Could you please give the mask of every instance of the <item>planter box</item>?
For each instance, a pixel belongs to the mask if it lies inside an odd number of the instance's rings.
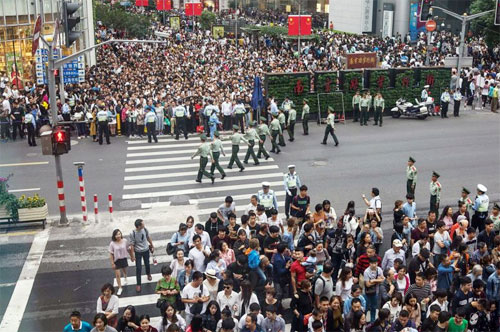
[[[11,217],[9,212],[8,212],[4,206],[0,206],[0,219],[7,219]]]
[[[19,222],[38,220],[43,220],[47,218],[48,216],[48,207],[46,203],[43,207],[35,208],[24,208],[18,209],[18,216]]]

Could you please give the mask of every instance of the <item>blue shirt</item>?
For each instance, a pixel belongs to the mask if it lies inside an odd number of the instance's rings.
[[[488,298],[489,299],[493,301],[499,301],[500,299],[500,277],[496,272],[492,274],[488,277],[488,279],[486,289],[486,294]]]
[[[72,325],[70,323],[65,326],[63,330],[63,332],[89,332],[92,330],[92,326],[87,322],[85,321],[81,321],[80,328],[78,329],[73,329]]]
[[[413,201],[411,205],[407,202],[403,205],[403,208],[402,208],[405,215],[412,219],[414,218],[416,211],[416,203],[414,202]],[[413,226],[415,227],[413,220],[412,222]]]
[[[438,267],[437,287],[443,289],[449,289],[451,286],[453,276],[454,268],[451,264],[447,267],[440,264]]]
[[[353,299],[354,298],[350,295],[348,299],[344,302],[344,306],[343,311],[344,311],[344,315],[347,316],[351,310],[351,304]],[[365,311],[366,313],[366,301],[363,295],[359,295],[361,296],[357,297],[361,302],[361,304],[364,312]]]

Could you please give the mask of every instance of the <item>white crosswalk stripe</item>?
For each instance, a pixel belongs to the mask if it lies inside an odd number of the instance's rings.
[[[168,155],[187,154],[191,155],[195,153],[197,149],[188,149],[186,150],[170,150],[166,151],[148,152],[127,153],[127,157],[142,157],[155,156]],[[239,151],[243,150],[247,150],[248,146],[241,146]],[[226,155],[228,155],[227,152]]]

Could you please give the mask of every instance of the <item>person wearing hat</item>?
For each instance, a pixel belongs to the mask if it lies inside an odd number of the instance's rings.
[[[382,260],[382,265],[381,265],[383,272],[387,269],[392,268],[394,265],[394,261],[399,257],[402,261],[404,266],[406,263],[405,252],[406,251],[402,250],[403,245],[401,241],[402,240],[396,239],[392,241],[392,248],[386,251]]]
[[[302,115],[301,116],[303,131],[303,135],[308,135],[308,123],[310,112],[310,108],[308,104],[309,103],[308,99],[304,98],[303,101]]]
[[[260,124],[257,128],[256,130],[259,137],[259,147],[257,155],[257,158],[261,158],[262,154],[264,157],[266,161],[269,157],[270,157],[265,148],[264,144],[266,140],[266,137],[268,137],[272,140],[269,128],[265,122],[265,121],[264,117],[260,117]]]
[[[179,134],[181,130],[183,131],[185,139],[188,139],[188,135],[186,127],[186,118],[188,117],[188,113],[185,106],[182,104],[182,100],[180,98],[177,102],[177,106],[173,108],[173,114],[175,118],[175,139],[178,140],[179,138]]]
[[[271,152],[277,153],[278,155],[281,151],[276,141],[279,135],[282,135],[282,131],[281,128],[277,115],[272,115],[273,119],[270,124],[269,128],[271,132],[271,137],[272,147]]]
[[[232,152],[230,160],[228,165],[228,169],[232,169],[233,164],[236,163],[236,165],[240,168],[240,172],[241,172],[245,169],[244,168],[239,159],[238,155],[240,142],[243,141],[250,146],[249,142],[245,139],[241,133],[238,133],[239,129],[240,129],[238,125],[233,125],[233,135],[231,135],[232,148]]]
[[[485,229],[484,223],[487,217],[488,213],[489,201],[489,197],[486,195],[487,189],[484,185],[478,183],[477,188],[477,195],[474,204],[472,208],[475,211],[472,217],[472,221],[471,226],[474,228],[479,229],[479,232]]]
[[[204,175],[212,180],[212,184],[214,183],[215,177],[211,174],[205,170],[206,166],[208,162],[209,155],[213,164],[214,160],[210,144],[206,142],[207,138],[205,134],[202,134],[200,137],[202,144],[198,148],[196,152],[191,156],[191,160],[198,155],[200,155],[200,164],[196,181],[197,182],[201,183],[203,174]]]
[[[146,127],[147,129],[148,143],[152,143],[152,138],[154,139],[155,143],[159,143],[158,142],[156,131],[156,124],[159,120],[156,114],[156,110],[153,106],[149,106],[149,110],[146,114],[145,119]]]
[[[426,102],[429,94],[428,91],[430,87],[429,85],[425,85],[424,88],[421,93],[421,100],[422,102]]]
[[[244,136],[244,138],[248,141],[249,145],[243,162],[248,165],[248,161],[251,155],[254,161],[254,165],[258,165],[260,164],[255,154],[254,148],[255,142],[256,140],[260,140],[255,129],[255,121],[250,121],[249,123],[249,127],[250,127],[247,131]]]
[[[283,110],[286,120],[287,123],[288,121],[289,113],[291,109],[295,106],[292,100],[290,100],[288,96],[286,96],[281,106],[282,111]]]
[[[293,108],[291,108],[288,115],[287,122],[287,129],[289,136],[289,141],[293,142],[294,140],[294,129],[296,122],[296,117],[297,113],[295,109]]]
[[[270,183],[268,182],[262,182],[262,189],[258,191],[257,196],[257,200],[260,205],[264,206],[266,215],[268,218],[271,217],[271,211],[273,208],[277,210],[278,210],[278,204],[276,196],[273,190],[270,189]]]
[[[385,108],[385,102],[380,92],[379,91],[374,99],[374,109],[375,107],[374,116],[374,122],[375,120],[374,126],[378,125],[382,128],[383,120],[383,112]]]
[[[97,113],[97,118],[99,138],[99,144],[102,145],[103,143],[103,133],[105,136],[107,145],[108,144],[110,144],[110,136],[108,124],[110,115],[110,112],[105,110],[104,105],[100,106],[99,105],[99,110]]]
[[[447,114],[448,110],[448,106],[451,98],[450,99],[449,89],[447,88],[444,89],[446,90],[442,93],[440,98],[441,102],[441,118],[448,118]]]
[[[290,205],[293,199],[297,194],[297,188],[301,187],[301,182],[299,176],[295,171],[295,165],[288,165],[289,172],[284,174],[284,186],[286,194],[285,207],[285,213],[287,220],[290,215]]]
[[[473,203],[469,196],[470,192],[467,188],[463,187],[462,189],[461,196],[458,200],[459,205],[461,204],[459,203],[464,203],[466,207],[466,211],[469,211],[472,207]]]
[[[494,230],[498,235],[500,231],[500,205],[499,203],[495,203],[493,206],[491,214],[489,217],[492,220],[494,224]]]
[[[327,143],[328,135],[330,134],[335,142],[335,146],[338,146],[339,143],[334,131],[334,127],[335,115],[333,107],[329,106],[328,107],[328,115],[326,121],[327,125],[325,129],[323,141],[322,140],[321,144],[326,145]]]
[[[406,184],[407,195],[410,194],[415,194],[415,190],[417,179],[417,172],[418,174],[417,168],[413,165],[415,164],[415,160],[414,158],[410,156],[407,163],[406,172],[407,183]]]
[[[442,188],[440,182],[439,183],[438,179],[440,176],[437,172],[433,171],[430,184],[430,211],[432,211],[436,213],[436,218],[438,218],[438,214],[440,199],[440,195]]]
[[[277,118],[279,122],[280,128],[281,129],[279,135],[279,142],[278,144],[283,147],[286,146],[284,139],[283,133],[286,128],[286,117],[283,109],[281,108],[279,111],[278,118]]]
[[[358,122],[359,115],[360,111],[360,106],[361,98],[360,92],[358,89],[352,99],[353,118],[353,122]]]
[[[369,108],[371,101],[371,96],[369,96],[368,92],[364,92],[363,96],[360,101],[360,110],[361,108],[360,117],[360,126],[367,125]]]
[[[240,126],[238,127],[241,128],[241,133],[244,134],[244,126],[245,128],[244,120],[246,111],[242,100],[238,100],[238,103],[234,106],[233,111],[235,115],[236,124]],[[234,125],[233,128],[234,130]]]
[[[459,113],[461,102],[463,98],[462,93],[461,95],[460,89],[456,89],[453,93],[454,109],[454,115],[455,117],[459,117]]]
[[[226,155],[223,149],[223,145],[221,140],[220,139],[220,135],[218,131],[214,131],[214,139],[210,145],[212,153],[213,158],[210,170],[211,175],[214,176],[214,172],[216,168],[217,169],[221,175],[221,179],[225,179],[226,175],[222,167],[220,166],[219,161],[220,154],[222,153],[223,156],[227,156]]]

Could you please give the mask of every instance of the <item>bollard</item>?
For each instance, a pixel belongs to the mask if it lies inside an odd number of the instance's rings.
[[[87,222],[88,214],[86,207],[86,201],[85,186],[83,176],[83,168],[80,164],[78,167],[78,173],[80,192],[81,202],[81,206],[83,217],[83,222],[85,223]]]
[[[110,217],[110,222],[114,221],[113,220],[113,210],[112,195],[110,192],[108,195],[108,205]]]
[[[98,218],[98,198],[96,193],[94,196],[94,209],[95,219],[95,223],[98,223],[99,219]]]

